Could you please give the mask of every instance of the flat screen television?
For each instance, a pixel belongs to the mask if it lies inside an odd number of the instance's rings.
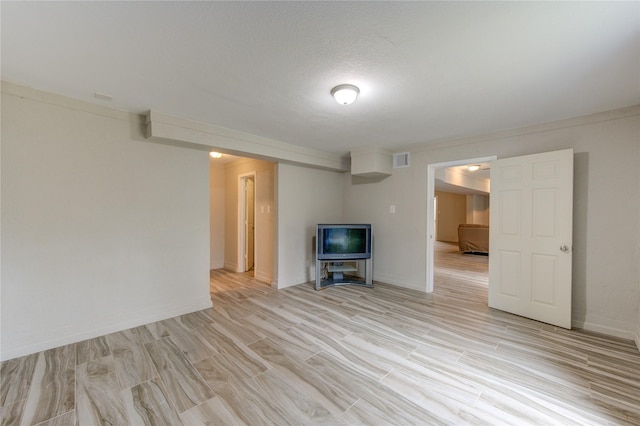
[[[316,241],[317,251],[317,260],[360,259],[371,259],[371,224],[318,224]]]

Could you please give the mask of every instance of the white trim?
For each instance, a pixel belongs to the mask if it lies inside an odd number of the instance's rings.
[[[599,333],[604,335],[616,337],[628,340],[634,340],[634,333],[630,331],[623,330],[618,328],[590,322],[586,321],[576,320],[572,320],[572,325],[571,323],[573,329],[580,329],[592,332]],[[638,347],[640,351],[640,345],[638,341],[637,336],[636,337],[635,341]]]
[[[429,143],[423,143],[401,147],[399,149],[411,151],[413,154],[455,147],[461,148],[468,145],[492,141],[498,141],[515,137],[561,129],[587,125],[608,121],[616,120],[640,115],[640,104],[608,111],[542,123],[501,131],[461,138],[445,138],[433,141]]]
[[[134,318],[127,317],[121,322],[97,327],[93,329],[51,339],[52,340],[40,341],[34,344],[20,346],[1,352],[0,361],[4,361],[58,347],[109,334],[156,322],[194,312],[210,308],[213,306],[209,296],[198,302],[190,303],[174,307],[169,305],[154,307],[145,313],[140,313]]]
[[[466,159],[438,163],[428,164],[427,169],[427,215],[426,256],[426,293],[434,292],[434,239],[435,235],[434,222],[434,207],[435,185],[435,172],[437,169],[456,166],[460,166],[473,163],[481,163],[490,162],[497,159],[496,155],[491,156]]]
[[[377,272],[375,275],[374,285],[377,283],[382,283],[391,285],[407,289],[423,292],[425,291],[425,288],[419,285],[417,285],[410,279],[404,279],[407,277],[400,277],[396,274],[388,274]]]
[[[259,271],[254,268],[254,278],[258,281],[259,281],[271,284],[273,279],[272,275]]]
[[[231,262],[225,261],[223,268],[223,269],[228,270],[233,272],[237,272],[238,268],[238,266],[237,262]]]

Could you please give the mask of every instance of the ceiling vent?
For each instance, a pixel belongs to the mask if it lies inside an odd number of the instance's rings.
[[[400,168],[409,167],[410,154],[409,152],[406,152],[402,153],[397,153],[393,154],[393,168]]]

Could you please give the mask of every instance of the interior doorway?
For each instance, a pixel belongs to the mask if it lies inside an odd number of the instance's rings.
[[[222,158],[210,158],[210,248],[211,254],[210,269],[223,269],[252,276],[258,281],[274,285],[275,279],[274,260],[277,248],[275,242],[277,214],[275,192],[276,163],[268,161],[224,154]]]
[[[255,270],[256,256],[255,245],[256,227],[255,201],[256,173],[254,172],[242,174],[238,178],[238,268],[237,272],[252,272]]]
[[[253,177],[251,177],[246,179],[246,188],[245,192],[246,198],[246,210],[245,215],[246,219],[245,224],[245,236],[246,240],[245,251],[245,272],[253,271],[254,267],[255,239],[255,182]]]
[[[426,255],[427,253],[426,265],[426,292],[433,292],[434,288],[435,254],[436,234],[436,219],[437,219],[435,190],[436,176],[436,171],[452,167],[469,165],[471,164],[488,163],[498,158],[496,155],[487,157],[473,158],[439,163],[429,164],[427,171],[427,246]]]

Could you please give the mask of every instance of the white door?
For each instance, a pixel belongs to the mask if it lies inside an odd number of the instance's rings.
[[[496,160],[491,163],[489,288],[489,307],[570,329],[571,325],[572,253],[573,162],[573,149]]]

